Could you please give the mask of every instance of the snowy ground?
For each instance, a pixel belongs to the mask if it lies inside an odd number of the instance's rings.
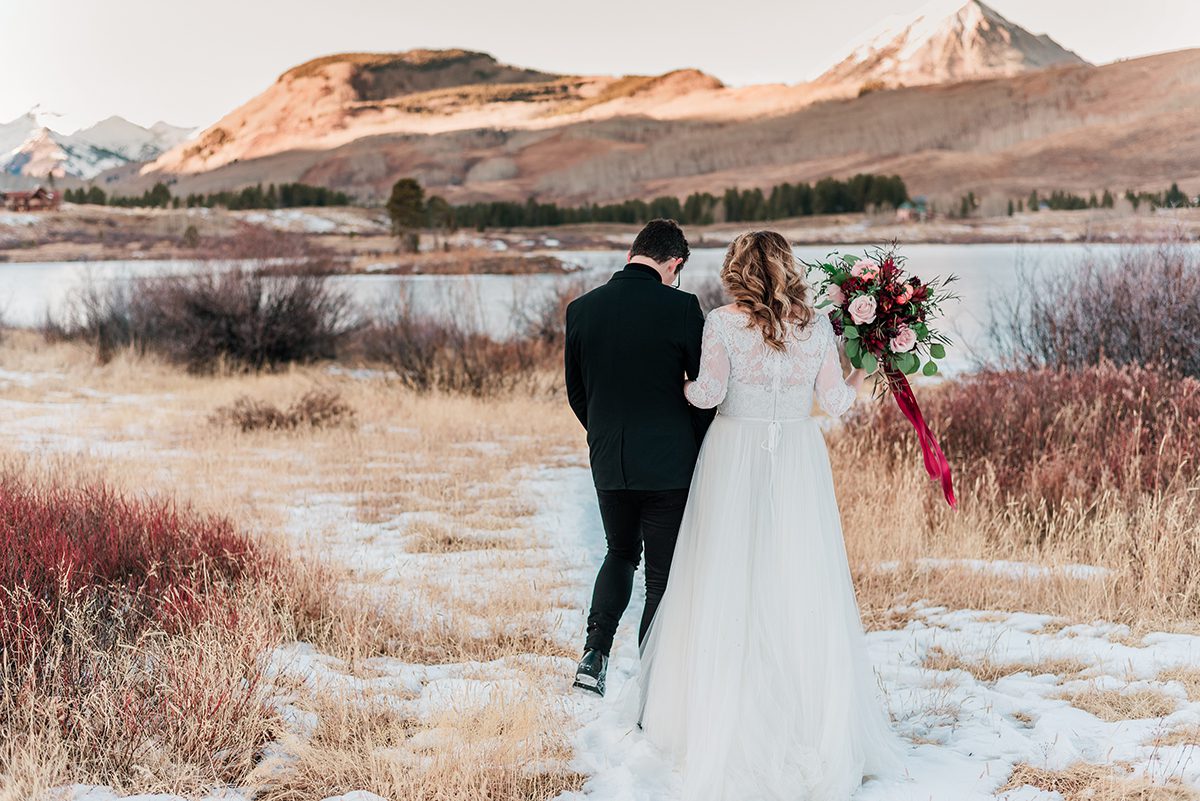
[[[1109,624],[1066,625],[1045,615],[917,606],[904,629],[869,633],[870,653],[897,733],[908,742],[907,776],[868,782],[854,796],[855,801],[970,801],[1000,797],[1001,801],[1061,801],[1061,795],[1025,787],[998,793],[1018,763],[1061,770],[1080,762],[1119,766],[1132,774],[1200,786],[1200,768],[1191,745],[1154,745],[1155,738],[1183,728],[1200,726],[1200,702],[1189,699],[1187,686],[1163,674],[1200,664],[1200,637],[1161,633],[1134,640],[1126,628]],[[641,604],[640,589],[620,629],[610,668],[609,695],[603,700],[569,690],[571,661],[547,658],[551,670],[560,671],[561,702],[577,722],[573,768],[590,777],[581,792],[564,795],[562,801],[659,801],[678,797],[678,780],[670,765],[616,713],[622,687],[636,671],[636,622]],[[388,696],[417,716],[484,703],[496,693],[522,692],[519,673],[512,661],[429,666],[385,658],[368,659],[364,675],[300,642],[281,646],[271,658],[274,673],[335,688]],[[591,581],[603,554],[603,536],[587,469],[580,464],[539,469],[520,476],[527,497],[539,510],[528,527],[541,547],[535,563],[563,575],[570,585],[569,604],[546,610],[547,626],[564,642],[581,643]],[[487,561],[478,553],[427,555],[407,553],[400,544],[411,519],[403,516],[374,523],[358,522],[345,497],[332,494],[295,497],[287,528],[297,536],[317,537],[348,563],[392,582],[436,572],[461,573],[465,566],[486,578]],[[37,416],[26,416],[33,401],[4,400],[1,405],[23,414],[0,421],[0,435],[14,439],[25,452],[75,452],[99,456],[154,449],[145,432],[87,432],[87,437],[61,434],[57,423],[79,410],[79,389],[73,398],[43,398]],[[1094,693],[1149,694],[1161,702],[1153,718],[1105,721],[1071,701]],[[1030,578],[1043,574],[1046,567],[981,561],[972,568]],[[35,373],[1,372],[0,393],[17,388],[24,392],[49,378]],[[57,797],[74,801],[113,801],[105,787],[63,787]],[[298,730],[316,722],[282,695],[277,706]],[[92,398],[106,404],[146,403],[147,396],[110,396]],[[1029,668],[988,673],[974,668],[1014,663]],[[352,792],[336,801],[375,801],[376,795]],[[1070,566],[1072,576],[1095,577],[1096,567]],[[226,789],[208,797],[232,801],[244,796]],[[177,801],[169,796],[138,796],[143,801]]]

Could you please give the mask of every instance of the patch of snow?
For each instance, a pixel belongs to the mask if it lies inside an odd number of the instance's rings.
[[[295,209],[275,209],[267,211],[259,211],[248,213],[243,216],[244,221],[290,230],[296,228],[311,233],[330,233],[338,230],[339,225],[335,222],[308,212]]]
[[[40,214],[28,212],[4,212],[0,211],[0,226],[23,227],[35,226],[42,218]]]
[[[31,387],[39,383],[61,377],[60,373],[44,372],[30,372],[14,371],[0,368],[0,388],[6,385],[14,385],[24,387]]]

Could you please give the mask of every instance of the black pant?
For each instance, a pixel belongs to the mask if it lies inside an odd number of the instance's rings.
[[[607,542],[607,553],[596,580],[588,622],[586,648],[609,654],[618,623],[629,602],[632,592],[634,573],[639,563],[644,542],[646,562],[646,600],[639,632],[639,645],[644,637],[665,590],[674,550],[688,495],[688,489],[655,491],[621,490],[596,490]]]

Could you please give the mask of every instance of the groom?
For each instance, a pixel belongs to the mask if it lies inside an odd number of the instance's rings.
[[[697,297],[674,288],[690,252],[685,236],[676,221],[661,219],[649,221],[636,238],[627,256],[627,265],[606,283],[569,304],[566,314],[565,376],[569,404],[587,432],[592,470],[608,551],[596,580],[587,629],[587,640],[574,685],[603,696],[608,658],[618,623],[630,600],[634,576],[644,545],[646,598],[639,634],[641,643],[663,594],[701,440],[714,414],[690,408],[683,394],[683,378],[695,379],[699,369],[704,318]]]

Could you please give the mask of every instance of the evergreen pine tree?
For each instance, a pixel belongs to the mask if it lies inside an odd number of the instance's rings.
[[[386,206],[393,228],[393,233],[401,239],[401,248],[416,252],[419,242],[419,231],[426,219],[424,190],[414,178],[402,178],[395,182]]]

